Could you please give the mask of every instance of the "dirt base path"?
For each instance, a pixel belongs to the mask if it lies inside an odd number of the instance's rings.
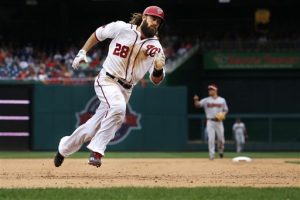
[[[236,187],[240,186],[263,187],[300,187],[300,164],[286,163],[287,160],[300,161],[296,159],[257,159],[250,163],[234,163],[229,159],[209,161],[208,159],[105,159],[101,168],[96,168],[88,165],[86,159],[66,159],[63,165],[59,168],[55,168],[53,164],[53,160],[47,159],[2,159],[0,162],[0,188],[33,188],[40,187],[44,188],[51,187],[110,187],[123,186],[146,187],[186,187],[209,186],[232,186]]]

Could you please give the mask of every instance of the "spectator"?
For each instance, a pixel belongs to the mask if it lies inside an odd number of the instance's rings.
[[[24,79],[45,81],[49,79],[61,80],[64,79],[85,79],[89,80],[97,75],[104,59],[106,49],[108,48],[103,45],[100,49],[95,49],[89,54],[88,63],[82,63],[79,71],[73,71],[71,65],[73,60],[76,55],[74,54],[79,50],[72,46],[68,46],[62,50],[59,50],[51,47],[44,49],[29,43],[23,46],[21,46],[16,43],[1,44],[0,49],[0,79],[9,79],[26,80]],[[162,39],[165,47],[164,49],[166,57],[166,64],[173,62],[178,56],[182,56],[192,48],[192,43],[187,41],[180,40],[180,37],[176,36],[167,36]],[[145,80],[141,85],[146,85]]]

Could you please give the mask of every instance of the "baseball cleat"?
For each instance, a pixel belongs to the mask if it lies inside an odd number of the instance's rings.
[[[219,155],[220,158],[223,158],[224,156],[223,152],[222,154],[221,152]]]
[[[90,165],[98,167],[96,168],[100,167],[102,163],[101,164],[101,159],[102,155],[99,153],[95,152],[91,152],[88,163]]]
[[[64,161],[64,157],[58,152],[57,153],[55,156],[54,161],[54,165],[57,167],[61,166],[61,165],[63,162]]]

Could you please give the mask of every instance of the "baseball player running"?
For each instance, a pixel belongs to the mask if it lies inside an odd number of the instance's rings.
[[[150,74],[150,80],[157,85],[164,79],[164,72],[165,58],[161,45],[157,36],[158,32],[164,20],[164,13],[162,9],[156,6],[149,6],[141,13],[134,13],[129,23],[118,21],[99,27],[88,39],[73,61],[72,67],[76,70],[81,62],[87,62],[86,54],[96,44],[106,39],[113,39],[110,43],[107,57],[103,64],[103,68],[95,79],[94,86],[95,91],[98,97],[101,102],[94,116],[74,131],[72,135],[61,138],[58,148],[58,151],[54,159],[55,166],[58,167],[62,164],[65,158],[79,150],[83,143],[90,141],[87,147],[91,152],[88,162],[88,164],[98,167],[101,167],[101,159],[104,155],[107,144],[114,138],[115,132],[119,129],[125,118],[126,105],[129,100],[134,86],[148,71]]]
[[[241,120],[240,118],[237,118],[236,121],[233,126],[233,132],[235,137],[236,143],[236,150],[238,153],[242,152],[245,142],[245,138],[248,138],[247,131],[245,125]]]
[[[209,96],[201,100],[199,98],[196,94],[194,97],[194,103],[195,107],[202,107],[204,108],[207,120],[207,126],[206,124],[208,135],[209,160],[213,160],[215,157],[215,136],[217,136],[218,148],[220,158],[223,158],[224,154],[224,142],[225,144],[224,131],[223,120],[225,119],[226,115],[228,112],[228,108],[225,99],[219,96],[218,95],[218,89],[217,85],[213,84],[212,84],[208,86],[208,90]]]

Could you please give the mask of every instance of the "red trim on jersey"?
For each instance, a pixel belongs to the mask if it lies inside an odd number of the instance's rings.
[[[131,74],[131,80],[128,82],[131,82],[133,78],[132,76],[133,74],[133,70],[135,66],[135,62],[142,47],[145,43],[147,41],[144,41],[141,45],[138,51],[134,60]]]
[[[126,80],[127,78],[127,74],[130,63],[130,59],[132,55],[134,47],[136,43],[138,38],[138,34],[134,31],[135,35],[136,33],[136,38],[132,46],[132,48],[128,58],[127,64],[126,68],[125,81],[128,81]]]
[[[110,107],[110,105],[107,99],[102,87],[99,82],[99,76],[98,74],[97,83],[101,90],[105,99],[107,104],[108,104],[109,109]],[[106,117],[108,113],[108,109],[105,115],[105,117]]]
[[[94,35],[95,37],[98,42],[99,42],[101,41],[97,38],[96,34],[96,30],[94,33]]]

